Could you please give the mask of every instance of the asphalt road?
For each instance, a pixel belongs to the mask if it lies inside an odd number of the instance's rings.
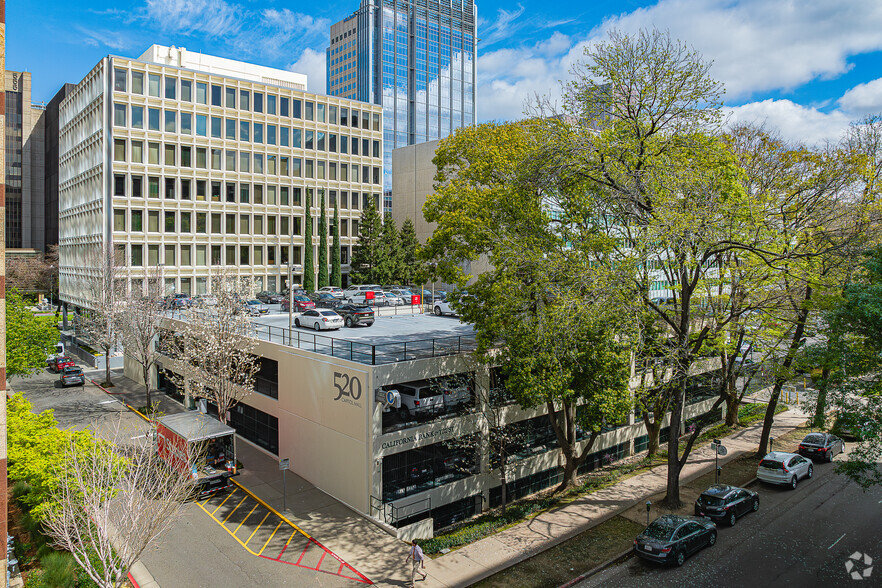
[[[638,587],[653,586],[686,586],[695,587],[748,586],[752,588],[766,586],[822,586],[826,588],[842,586],[882,586],[882,487],[864,492],[860,487],[834,472],[832,464],[815,463],[813,479],[801,481],[796,491],[755,483],[750,487],[760,492],[760,511],[741,517],[733,529],[721,524],[716,545],[696,553],[680,568],[663,566],[634,557],[589,578],[577,585],[582,588],[592,586]],[[846,561],[855,552],[870,555],[877,568],[868,579],[857,582],[850,577],[846,569]],[[852,569],[862,571],[866,567],[863,561]]]

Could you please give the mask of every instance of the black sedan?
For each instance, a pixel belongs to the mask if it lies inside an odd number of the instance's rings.
[[[717,533],[714,523],[706,519],[676,515],[663,515],[651,523],[634,541],[634,552],[639,556],[656,562],[682,565],[687,557],[704,547],[715,545]]]
[[[347,327],[352,327],[358,325],[362,325],[371,326],[374,322],[374,312],[370,307],[362,305],[350,304],[344,304],[333,309],[344,318],[344,322]]]
[[[726,521],[730,526],[734,526],[738,517],[759,509],[759,495],[754,491],[722,484],[711,486],[700,495],[695,504],[695,515],[707,517],[715,521]]]
[[[798,449],[798,453],[803,456],[812,459],[818,458],[830,462],[838,454],[843,453],[845,449],[845,445],[843,440],[836,436],[828,433],[809,433],[800,443]]]
[[[328,308],[333,309],[342,302],[337,298],[328,292],[315,292],[308,297],[314,302],[316,307],[321,308]]]

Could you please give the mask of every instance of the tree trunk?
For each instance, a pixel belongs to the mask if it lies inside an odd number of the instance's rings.
[[[777,376],[764,418],[762,432],[757,454],[760,458],[766,455],[774,417],[781,390],[786,382],[786,375],[794,360],[804,333],[806,323],[809,312],[808,303],[812,296],[812,287],[807,285],[803,304],[799,311],[790,345],[786,356],[781,365],[782,369],[782,375]]]
[[[684,408],[686,385],[685,377],[679,376],[682,380],[677,387],[677,393],[671,413],[671,419],[669,427],[667,475],[667,493],[662,502],[669,508],[676,509],[681,507],[679,478],[681,469],[678,453],[680,428]]]
[[[150,390],[150,382],[149,377],[150,373],[149,367],[144,367],[143,373],[145,385],[147,408],[148,412],[152,412],[152,406]]]
[[[823,367],[821,378],[818,384],[818,392],[815,413],[812,423],[813,428],[824,429],[826,422],[826,404],[827,394],[831,369],[828,367]]]
[[[110,362],[111,352],[111,348],[106,346],[105,351],[105,377],[104,386],[112,386],[111,377]]]
[[[730,382],[727,384],[726,403],[726,411],[725,424],[730,427],[735,427],[738,423],[738,411],[740,404],[737,389]]]
[[[659,449],[659,436],[661,428],[661,419],[655,418],[650,422],[648,411],[643,411],[643,420],[647,433],[648,440],[647,443],[647,452],[650,457],[658,453]]]
[[[577,474],[578,466],[574,459],[565,459],[563,479],[555,492],[560,492],[570,487],[575,487],[577,480]]]

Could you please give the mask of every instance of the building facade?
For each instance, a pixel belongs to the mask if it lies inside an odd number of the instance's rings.
[[[332,219],[334,206],[339,207],[342,263],[345,274],[363,206],[381,198],[382,108],[345,99],[308,94],[304,75],[189,52],[181,48],[154,46],[137,59],[107,56],[61,101],[59,112],[59,242],[60,296],[65,303],[89,307],[87,284],[111,243],[122,259],[135,288],[149,267],[162,266],[167,292],[207,293],[212,272],[222,267],[255,278],[255,290],[280,290],[287,287],[289,266],[303,263],[305,248],[319,245],[317,225],[322,197]],[[310,202],[314,243],[304,243],[305,206]]]
[[[5,126],[5,180],[6,186],[5,243],[8,250],[21,249],[45,252],[47,244],[54,244],[47,239],[46,220],[52,213],[46,209],[46,197],[44,185],[45,131],[45,106],[31,104],[31,74],[27,72],[18,72],[6,70],[4,77],[6,114]]]
[[[391,209],[392,195],[391,149],[446,137],[458,128],[476,124],[476,104],[477,8],[474,1],[430,0],[362,0],[359,9],[345,19],[331,26],[329,46],[327,50],[327,91],[329,95],[346,97],[382,106],[384,118],[383,140],[386,157],[384,161],[384,209]]]

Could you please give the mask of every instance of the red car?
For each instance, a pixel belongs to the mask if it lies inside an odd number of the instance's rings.
[[[67,367],[74,367],[75,363],[70,357],[66,356],[56,356],[48,360],[48,366],[50,370],[56,373],[60,373]]]
[[[306,296],[302,295],[295,295],[293,298],[293,312],[304,312],[315,308],[315,303]],[[283,300],[281,307],[281,312],[289,312],[289,300]]]

